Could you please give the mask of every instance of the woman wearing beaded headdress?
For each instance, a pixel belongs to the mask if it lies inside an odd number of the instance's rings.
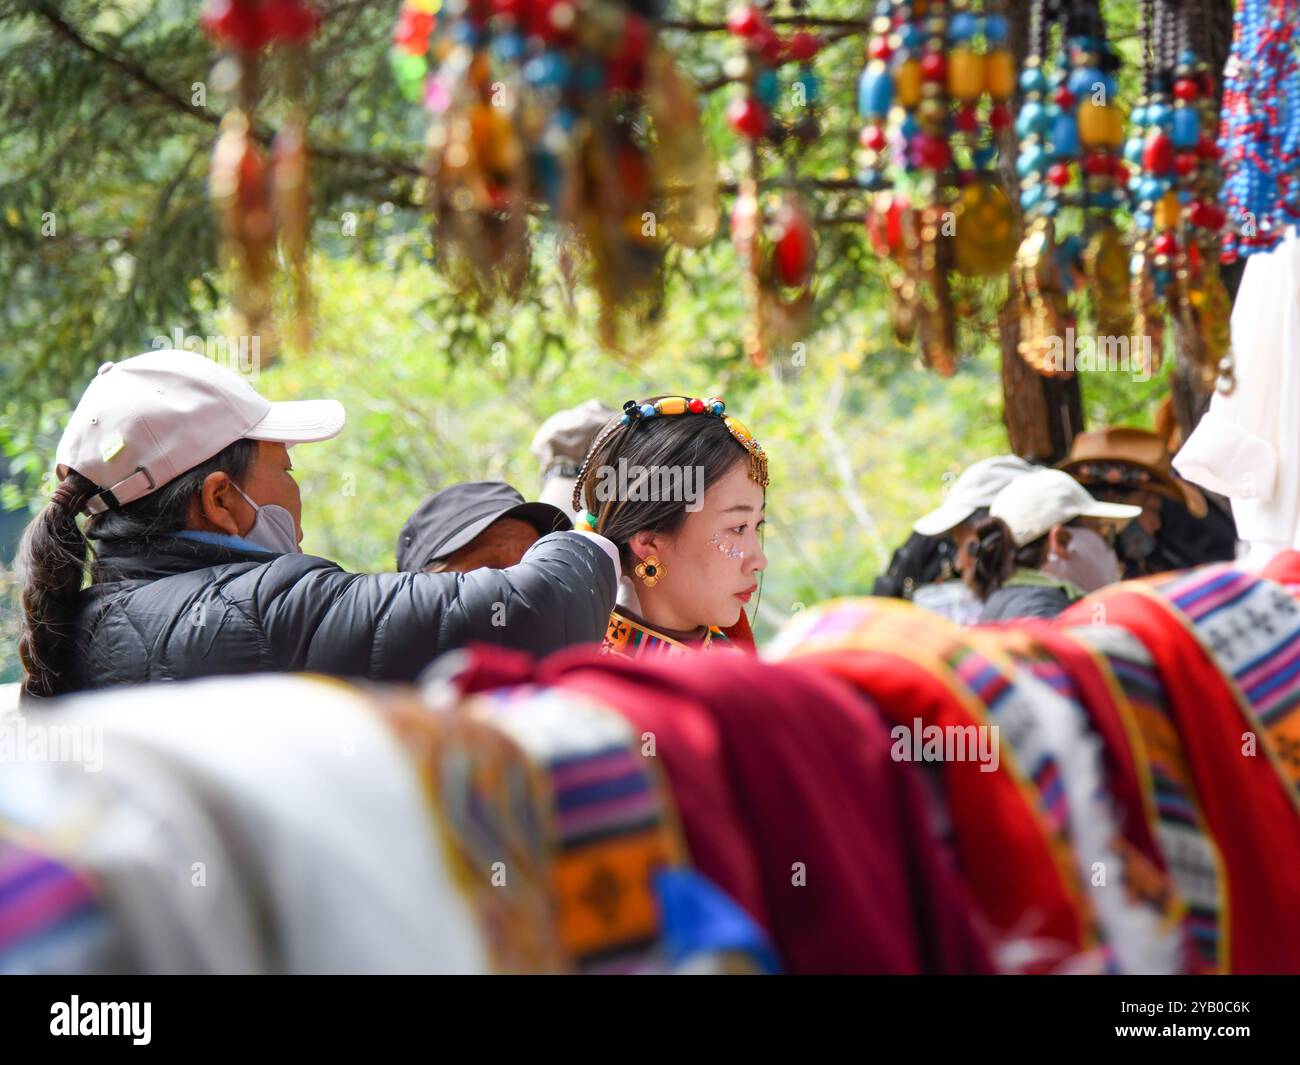
[[[744,607],[756,590],[766,561],[761,542],[768,471],[766,453],[743,424],[727,415],[722,400],[666,396],[624,403],[623,413],[603,430],[588,453],[575,484],[574,506],[585,511],[585,525],[614,542],[623,557],[625,575],[601,650],[634,658],[650,654],[672,655],[734,646],[722,631],[744,622]]]

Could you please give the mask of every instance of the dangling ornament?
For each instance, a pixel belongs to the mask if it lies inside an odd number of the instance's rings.
[[[459,0],[440,11],[441,0],[407,0],[394,33],[393,69],[404,92],[429,112],[427,168],[436,263],[458,288],[486,300],[516,296],[529,274],[529,214],[542,208],[560,229],[560,258],[568,271],[585,261],[587,278],[599,295],[601,339],[608,347],[619,348],[628,334],[626,318],[644,322],[658,308],[667,241],[695,247],[711,239],[717,223],[713,165],[701,133],[695,93],[657,39],[653,12],[621,0],[541,0],[526,4],[493,0]]]
[[[1016,232],[1015,217],[1009,200],[1001,184],[991,176],[985,176],[966,185],[960,192],[956,201],[953,234],[954,266],[962,273],[971,277],[997,277],[1005,274],[1013,259],[1016,246]]]
[[[1070,309],[1061,261],[1063,256],[1057,243],[1053,219],[1040,215],[1029,223],[1028,230],[1017,253],[1015,274],[1021,301],[1019,354],[1032,368],[1045,375],[1066,374],[1073,369],[1062,362],[1064,338],[1074,329],[1075,319]]]
[[[1018,238],[1015,212],[995,169],[1000,144],[1011,121],[1007,103],[1015,90],[1013,64],[1006,42],[1007,23],[989,2],[978,12],[968,0],[923,3],[883,1],[877,4],[865,66],[858,82],[858,109],[864,123],[859,139],[859,184],[873,194],[867,224],[873,247],[898,265],[902,275],[891,275],[894,331],[901,343],[919,337],[921,353],[928,365],[947,375],[957,368],[957,302],[951,290],[953,273],[975,278],[1005,276],[1014,258]]]
[[[695,88],[666,50],[654,47],[646,59],[646,86],[647,108],[655,135],[651,151],[653,171],[659,181],[664,204],[660,222],[673,242],[684,247],[699,248],[711,241],[717,232],[720,221],[717,193],[717,168],[714,156],[701,132],[699,100]]]
[[[1073,353],[1065,351],[1065,340],[1077,326],[1077,310],[1069,295],[1091,306],[1095,337],[1128,342],[1133,317],[1129,298],[1128,253],[1115,221],[1115,212],[1126,202],[1122,184],[1128,173],[1122,157],[1125,117],[1117,101],[1118,60],[1106,40],[1097,0],[1080,0],[1048,6],[1045,0],[1033,0],[1030,12],[1029,53],[1019,80],[1023,96],[1015,126],[1021,144],[1016,164],[1026,231],[1017,259],[1021,302],[1020,355],[1040,373],[1068,375],[1074,371]],[[1048,46],[1053,22],[1059,22],[1060,50],[1049,65]]]
[[[210,193],[219,220],[221,258],[233,277],[232,297],[238,334],[257,339],[263,358],[273,357],[277,339],[272,317],[272,285],[277,238],[291,270],[294,314],[292,333],[300,348],[308,342],[310,293],[307,266],[310,225],[310,169],[301,86],[303,52],[318,28],[319,16],[302,0],[206,0],[200,22],[213,41],[226,52],[237,105],[223,117],[211,166]],[[260,97],[259,68],[262,53],[270,45],[283,51],[289,73],[288,94],[293,106],[273,141],[269,162],[252,124]]]
[[[1208,385],[1218,377],[1220,365],[1229,348],[1230,301],[1219,274],[1218,257],[1225,214],[1217,202],[1220,178],[1214,135],[1218,122],[1213,79],[1208,63],[1197,55],[1195,43],[1204,48],[1209,12],[1196,0],[1176,5],[1163,0],[1144,0],[1142,11],[1143,49],[1143,93],[1133,115],[1133,129],[1124,154],[1135,169],[1129,182],[1137,234],[1131,262],[1132,292],[1139,329],[1151,337],[1158,354],[1165,323],[1176,318],[1180,324],[1178,356],[1197,368]]]
[[[732,218],[732,234],[744,271],[746,294],[753,312],[745,349],[752,364],[764,365],[773,349],[791,344],[804,332],[813,301],[816,246],[814,223],[798,191],[797,157],[820,137],[820,82],[810,65],[823,46],[822,38],[802,27],[785,38],[776,32],[762,8],[743,2],[728,13],[727,30],[742,42],[745,50],[726,67],[741,90],[728,106],[725,117],[743,145],[742,175]],[[782,189],[775,197],[763,194],[761,176],[765,158],[785,150],[786,166]],[[792,3],[797,18],[801,3]]]

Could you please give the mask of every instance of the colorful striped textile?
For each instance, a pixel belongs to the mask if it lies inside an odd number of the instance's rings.
[[[1231,677],[1263,727],[1262,736],[1279,768],[1300,795],[1300,601],[1278,584],[1225,566],[1213,566],[1152,584],[1157,593],[1179,610],[1195,628],[1197,636],[1227,676]]]
[[[1168,696],[1142,642],[1125,630],[1114,626],[1092,625],[1069,629],[1064,632],[1099,655],[1116,688],[1114,706],[1125,722],[1125,732],[1151,811],[1162,864],[1177,896],[1169,901],[1171,914],[1180,912],[1190,954],[1187,967],[1189,972],[1224,972],[1228,966],[1221,923],[1225,916],[1221,859],[1200,811],[1182,745],[1167,706]]]
[[[895,728],[937,728],[947,735],[996,728],[997,764],[989,766],[966,757],[942,762],[943,787],[962,871],[987,919],[999,933],[999,957],[1004,969],[1042,973],[1068,967],[1103,972],[1109,964],[1097,919],[1084,888],[1068,832],[1070,817],[1061,766],[1041,732],[1034,705],[1051,691],[1028,683],[1008,660],[994,660],[963,631],[942,618],[891,599],[836,600],[803,612],[765,649],[765,656],[779,662],[800,662],[831,673],[856,686]]]
[[[972,630],[973,637],[993,642],[1086,719],[1087,743],[1098,745],[1099,763],[1096,784],[1101,790],[1090,799],[1098,810],[1097,822],[1106,824],[1111,836],[1104,844],[1114,852],[1101,874],[1108,873],[1118,861],[1121,876],[1099,875],[1095,868],[1086,876],[1098,914],[1122,972],[1196,972],[1202,966],[1192,948],[1191,922],[1187,906],[1167,870],[1167,861],[1159,841],[1160,826],[1152,775],[1131,706],[1104,656],[1079,636],[1040,620],[1021,625]],[[1126,632],[1115,630],[1116,639],[1128,639]],[[1071,764],[1068,753],[1061,754],[1062,761]]]
[[[521,685],[470,696],[438,713],[396,711],[408,745],[414,732],[425,732],[421,761],[431,780],[436,810],[464,885],[488,930],[498,971],[617,973],[669,972],[680,966],[697,971],[775,971],[776,957],[760,931],[733,902],[689,868],[668,794],[655,766],[623,718],[589,698],[536,685]]]
[[[611,613],[605,636],[601,646],[601,653],[632,658],[651,657],[679,657],[697,651],[709,651],[721,649],[736,649],[721,629],[711,628],[698,645],[689,645],[656,630],[615,610]]]
[[[663,768],[693,865],[769,933],[785,971],[793,973],[980,973],[994,971],[985,924],[976,911],[936,828],[922,784],[911,770],[891,759],[889,734],[868,703],[849,686],[799,661],[777,667],[746,655],[694,655],[674,660],[635,660],[585,654],[577,649],[537,662],[499,648],[477,647],[455,680],[467,692],[486,692],[535,683],[595,700],[624,717],[645,753]]]
[[[96,960],[111,929],[88,882],[66,864],[0,834],[0,974],[65,972],[89,966]]]
[[[1141,714],[1153,764],[1164,759],[1167,779],[1196,801],[1183,812],[1189,820],[1198,812],[1221,860],[1219,965],[1230,972],[1294,972],[1300,955],[1300,924],[1285,918],[1300,895],[1300,807],[1293,777],[1286,771],[1279,747],[1293,725],[1293,703],[1285,677],[1296,637],[1294,601],[1282,587],[1219,564],[1164,579],[1125,583],[1104,589],[1066,611],[1058,620],[1063,626],[1101,624],[1122,628],[1141,641],[1164,699],[1151,702],[1152,712]],[[1178,780],[1178,748],[1186,766],[1186,781]],[[1270,726],[1261,721],[1259,708],[1273,712]],[[1209,903],[1208,877],[1197,901]],[[1239,677],[1252,687],[1254,701],[1244,693]],[[1163,797],[1169,807],[1180,797],[1176,791]]]

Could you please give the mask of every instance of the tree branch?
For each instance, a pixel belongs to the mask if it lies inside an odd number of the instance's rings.
[[[206,107],[197,105],[171,91],[135,62],[112,53],[94,44],[80,33],[49,2],[37,2],[33,8],[59,35],[82,51],[122,73],[171,109],[217,128],[222,117]],[[308,145],[311,156],[321,160],[378,170],[392,177],[416,178],[422,174],[420,168],[408,162],[345,149]],[[274,136],[268,129],[255,127],[252,132],[255,139],[268,147]]]

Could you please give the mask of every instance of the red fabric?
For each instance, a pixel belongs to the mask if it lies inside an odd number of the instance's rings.
[[[1032,937],[1055,947],[1033,962],[1030,971],[1047,971],[1093,945],[1077,891],[1060,862],[1069,857],[1054,855],[1046,827],[1036,816],[1032,797],[1021,790],[1004,760],[996,771],[984,772],[974,759],[943,764],[944,784],[962,869],[976,899],[997,929],[1008,936]],[[868,649],[818,652],[793,660],[847,679],[877,705],[891,723],[912,729],[915,718],[939,727],[981,724],[941,679],[923,665],[896,653]]]
[[[1085,623],[1097,601],[1105,605],[1107,623],[1129,629],[1150,652],[1166,692],[1168,709],[1182,742],[1202,812],[1224,862],[1227,880],[1228,940],[1232,972],[1295,973],[1300,955],[1300,921],[1295,918],[1296,899],[1300,899],[1300,818],[1284,781],[1261,751],[1255,758],[1242,755],[1243,734],[1254,729],[1236,702],[1226,679],[1198,640],[1180,622],[1173,606],[1146,594],[1121,587],[1099,593],[1067,610],[1058,620],[1064,625]]]
[[[1026,621],[1021,627],[1024,637],[1035,641],[1070,677],[1075,687],[1075,696],[1088,713],[1091,725],[1103,741],[1103,759],[1108,793],[1119,817],[1120,827],[1125,839],[1160,870],[1167,871],[1164,855],[1156,839],[1143,797],[1143,789],[1130,739],[1111,689],[1092,651],[1051,622]]]
[[[756,643],[748,617],[746,613],[742,608],[738,621],[734,625],[721,630],[728,639],[742,649],[752,653],[756,653]]]
[[[1300,551],[1287,549],[1276,555],[1258,575],[1263,578],[1285,586],[1294,594],[1300,594]]]
[[[733,898],[769,931],[788,972],[991,972],[993,967],[965,888],[946,860],[912,770],[891,760],[889,737],[871,707],[844,685],[803,665],[770,666],[747,656],[700,655],[671,660],[592,658],[585,652],[563,652],[530,669],[526,657],[478,646],[460,683],[469,691],[527,680],[587,693],[621,712],[640,733],[651,733],[668,779],[694,865]],[[802,863],[807,885],[795,886],[796,863]]]

